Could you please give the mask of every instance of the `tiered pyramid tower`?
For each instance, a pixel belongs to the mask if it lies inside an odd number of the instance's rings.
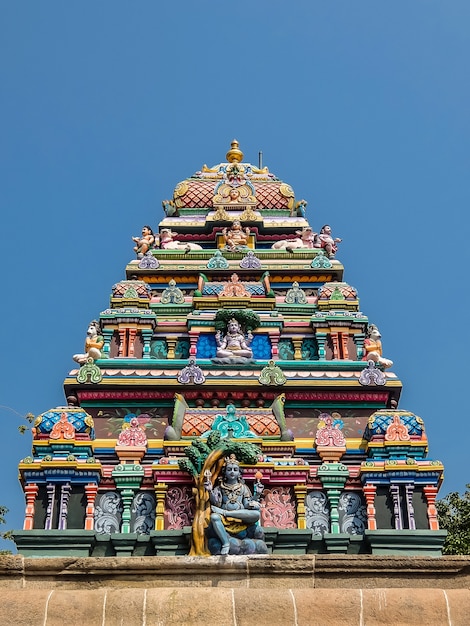
[[[335,257],[339,243],[326,225],[316,233],[306,218],[306,201],[296,201],[292,188],[265,169],[245,162],[237,141],[233,141],[224,163],[200,171],[176,185],[172,200],[163,202],[166,215],[155,234],[149,226],[135,240],[136,258],[126,266],[126,279],[113,286],[110,304],[88,328],[85,352],[74,357],[80,367],[69,372],[64,384],[68,406],[54,408],[40,415],[34,423],[32,454],[18,466],[27,502],[24,529],[14,534],[20,552],[27,555],[103,555],[188,554],[195,506],[193,478],[181,462],[194,440],[205,441],[211,433],[219,432],[221,440],[256,443],[259,447],[258,461],[244,466],[245,485],[264,484],[259,517],[268,550],[277,553],[311,553],[440,554],[445,532],[438,530],[435,498],[444,473],[441,462],[426,460],[428,443],[422,418],[397,408],[402,385],[383,356],[379,331],[359,309],[358,292],[343,280],[343,265]]]

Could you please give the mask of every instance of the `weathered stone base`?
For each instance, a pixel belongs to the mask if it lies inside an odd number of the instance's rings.
[[[394,626],[467,626],[469,622],[470,590],[470,557],[423,558],[419,557],[378,557],[371,555],[328,555],[270,556],[198,557],[25,558],[20,556],[0,557],[0,623],[10,626],[29,625],[62,626],[82,624],[87,626],[142,625],[204,625],[208,624],[246,626],[254,625],[359,626],[387,625]]]

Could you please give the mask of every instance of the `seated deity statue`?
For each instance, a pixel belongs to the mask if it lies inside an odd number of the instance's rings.
[[[321,229],[319,234],[315,236],[315,239],[313,245],[314,248],[322,248],[325,250],[327,257],[333,257],[337,251],[337,244],[343,241],[339,238],[333,238],[331,234],[331,227],[326,223]]]
[[[368,328],[367,337],[364,342],[364,347],[365,353],[363,357],[363,361],[372,361],[383,366],[385,368],[389,368],[393,365],[393,361],[387,359],[382,356],[382,350],[381,335],[377,326],[371,323]]]
[[[246,340],[240,325],[236,319],[232,318],[228,323],[227,328],[227,332],[224,338],[222,340],[220,331],[217,331],[215,338],[216,339],[217,349],[216,354],[217,358],[233,358],[240,357],[245,359],[249,359],[253,358],[253,352],[249,346],[251,343],[253,336],[250,330]]]
[[[149,225],[145,225],[142,229],[142,233],[141,237],[132,237],[132,240],[137,244],[134,246],[134,250],[139,258],[143,257],[155,243],[155,237],[153,232]]]
[[[247,247],[250,231],[248,227],[243,229],[239,220],[234,220],[230,229],[226,227],[222,229],[222,234],[225,244],[225,249],[232,251],[236,251]]]
[[[101,358],[101,350],[104,344],[104,340],[100,333],[101,332],[99,322],[94,319],[89,325],[85,342],[85,354],[75,354],[72,359],[81,365],[86,364],[89,359],[93,361]]]
[[[212,487],[210,471],[206,472],[204,487],[209,493],[209,499],[211,507],[210,523],[208,529],[210,551],[214,554],[240,554],[267,553],[267,548],[264,542],[264,534],[258,524],[260,517],[260,504],[259,500],[264,488],[259,479],[255,484],[255,496],[243,481],[238,461],[232,453],[226,460],[218,486]]]

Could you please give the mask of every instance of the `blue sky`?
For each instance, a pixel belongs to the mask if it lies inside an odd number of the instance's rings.
[[[20,416],[30,411],[36,414],[64,403],[62,383],[82,345],[88,322],[107,307],[112,284],[124,278],[124,267],[133,256],[131,239],[147,222],[155,227],[161,218],[161,199],[170,198],[175,184],[201,167],[222,161],[232,139],[237,137],[248,161],[256,162],[259,149],[268,168],[295,188],[296,198],[307,198],[310,223],[317,231],[326,221],[343,240],[338,257],[346,267],[345,279],[359,290],[361,308],[382,330],[384,353],[405,385],[400,405],[424,418],[430,443],[430,457],[442,460],[447,468],[442,492],[463,491],[469,479],[466,364],[469,356],[468,309],[470,119],[469,112],[470,5],[469,1],[397,0],[393,2],[326,0],[208,2],[100,1],[76,3],[57,1],[4,2],[0,4],[1,246],[3,273],[1,317],[3,350],[0,393],[2,440],[0,503],[9,507],[8,528],[20,528],[23,520],[23,496],[17,481],[17,462],[30,452],[30,437],[17,434]]]

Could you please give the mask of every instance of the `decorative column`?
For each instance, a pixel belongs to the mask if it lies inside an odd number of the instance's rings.
[[[153,334],[153,330],[151,329],[141,329],[141,331],[143,342],[143,358],[149,358],[151,350],[150,345]]]
[[[294,486],[294,491],[296,495],[297,507],[297,525],[299,529],[307,529],[305,510],[305,501],[307,493],[307,484],[299,484]]]
[[[175,335],[169,335],[166,337],[167,347],[167,358],[170,359],[175,359],[175,350],[178,337]]]
[[[127,356],[131,358],[134,358],[135,352],[135,341],[137,333],[137,328],[129,328],[128,331],[129,335],[128,342],[128,351]]]
[[[168,485],[166,483],[162,483],[158,482],[154,487],[156,498],[156,509],[155,530],[164,530],[165,526],[165,521],[164,517],[166,493],[168,489]]]
[[[414,485],[412,484],[405,484],[405,488],[407,507],[408,522],[409,526],[408,526],[410,530],[415,530],[416,528],[415,520],[413,503],[413,499]]]
[[[121,357],[127,356],[127,328],[120,327],[118,330],[119,334],[120,341],[119,342],[119,347],[118,356]]]
[[[429,526],[430,530],[439,530],[439,525],[437,507],[436,509],[435,503],[438,490],[437,486],[425,485],[423,489],[427,502],[427,513],[429,522]]]
[[[23,528],[25,530],[32,530],[34,525],[35,503],[39,488],[39,486],[35,483],[29,483],[24,486],[24,491],[26,499],[25,518]]]
[[[90,483],[85,486],[85,492],[87,500],[86,510],[85,525],[85,530],[94,530],[94,515],[95,509],[94,505],[96,497],[98,490],[98,485],[94,483]]]
[[[60,499],[59,512],[58,529],[63,530],[67,529],[67,524],[68,506],[71,490],[71,486],[68,481],[61,486],[61,492]]]
[[[353,336],[353,340],[356,346],[357,354],[357,359],[358,361],[362,360],[362,359],[364,355],[364,345],[365,337],[364,333],[355,333]]]
[[[391,495],[393,504],[393,508],[395,527],[396,530],[402,530],[403,528],[402,516],[401,511],[400,502],[399,485],[393,484],[389,488]]]
[[[320,479],[325,490],[330,504],[331,534],[340,534],[338,503],[340,496],[349,475],[349,470],[343,463],[327,462],[321,465],[318,470],[317,475]]]
[[[279,356],[279,352],[278,347],[279,339],[280,337],[278,333],[274,334],[268,335],[271,343],[271,358],[274,360],[278,360]]]
[[[105,328],[101,330],[104,341],[104,344],[102,349],[102,353],[104,356],[109,358],[111,349],[111,343],[114,331],[114,329],[112,328]]]
[[[51,530],[53,521],[54,506],[55,494],[56,487],[54,483],[48,483],[46,488],[47,492],[47,503],[45,525],[45,530]]]
[[[139,423],[138,419],[134,417],[131,419],[129,427],[121,431],[118,437],[117,444],[115,450],[121,463],[114,468],[112,475],[117,489],[120,493],[122,500],[123,507],[121,533],[128,534],[131,532],[131,509],[133,498],[139,489],[144,477],[144,469],[140,463],[146,452],[147,448],[147,438],[145,432]]]
[[[330,336],[332,340],[333,346],[333,359],[340,359],[341,357],[339,347],[339,336],[338,332],[334,331],[331,331]]]
[[[197,343],[199,335],[199,332],[189,331],[190,346],[190,350],[189,353],[191,357],[196,357],[197,355]]]
[[[345,332],[340,333],[341,338],[342,358],[348,360],[349,360],[349,353],[348,346],[349,338],[349,334]]]
[[[377,489],[377,486],[369,483],[363,486],[363,491],[365,496],[367,508],[367,514],[368,530],[377,530],[376,512],[375,505],[375,497]]]
[[[326,358],[326,345],[327,333],[325,332],[319,332],[317,331],[315,336],[316,336],[317,341],[318,345],[318,350],[319,360],[325,360]]]
[[[298,338],[296,337],[292,339],[294,347],[294,360],[302,360],[302,349],[301,351],[302,346],[303,338]]]

